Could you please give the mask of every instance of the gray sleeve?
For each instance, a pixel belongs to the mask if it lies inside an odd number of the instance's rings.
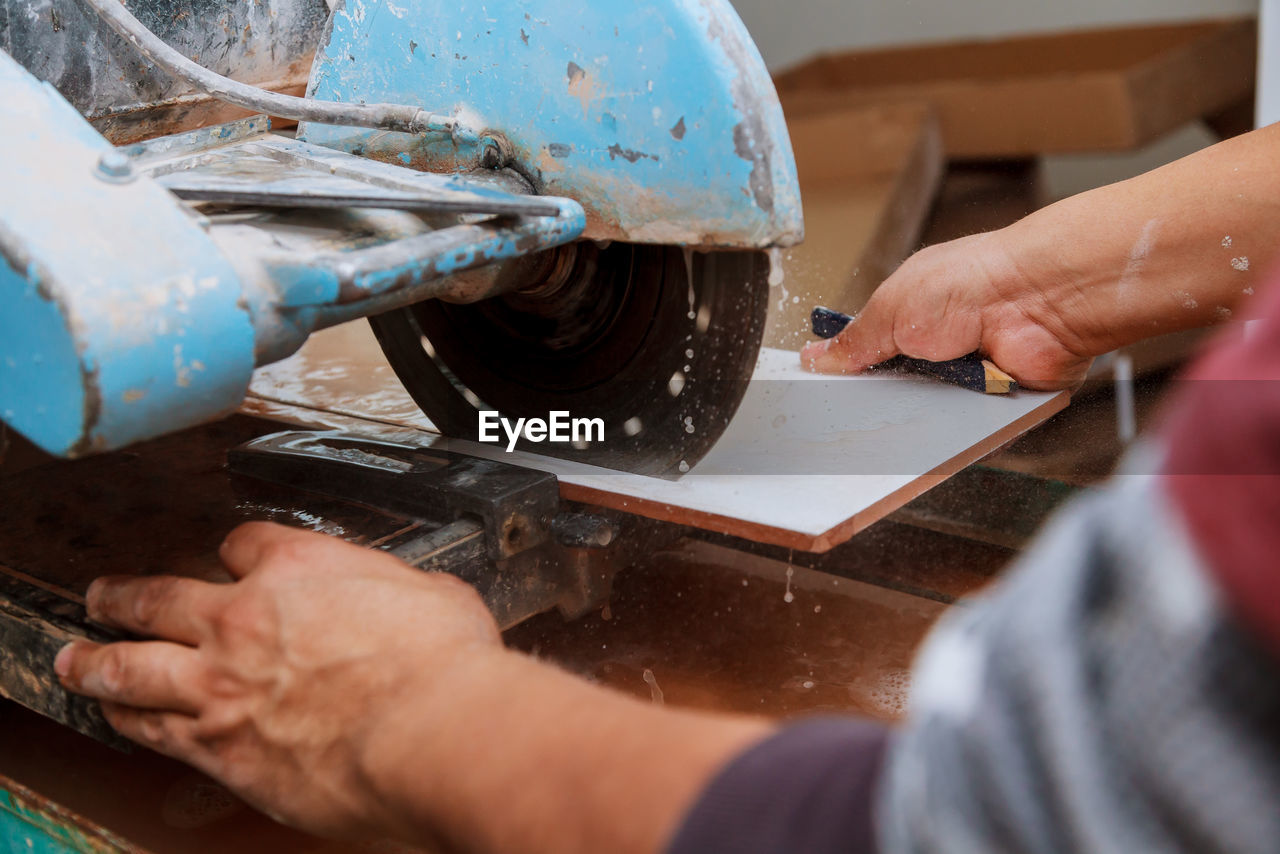
[[[1233,621],[1155,477],[1121,474],[1107,490],[1079,501],[1059,517],[992,592],[951,611],[929,638],[914,671],[909,718],[888,749],[877,805],[879,842],[886,854],[938,852],[1145,852],[1275,852],[1280,831],[1280,667],[1259,643]]]
[[[862,719],[815,719],[792,724],[735,758],[716,776],[687,815],[667,854],[784,854],[789,851],[810,854],[860,854],[874,851],[872,817],[873,792],[889,730],[884,725]]]

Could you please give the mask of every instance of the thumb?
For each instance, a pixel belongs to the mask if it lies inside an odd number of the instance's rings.
[[[874,298],[835,338],[808,343],[801,351],[801,363],[805,369],[819,373],[838,374],[858,373],[901,353],[894,341],[892,318],[883,312]]]

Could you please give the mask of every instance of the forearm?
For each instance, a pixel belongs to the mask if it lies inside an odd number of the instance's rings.
[[[1280,209],[1280,126],[1273,126],[1219,144],[1145,175],[1060,201],[1004,229],[928,247],[912,256],[876,290],[858,317],[833,339],[808,345],[801,355],[802,364],[815,371],[853,374],[899,354],[934,360],[954,359],[979,349],[1029,389],[1068,389],[1085,380],[1092,358],[1148,337],[1227,320],[1253,289],[1259,275],[1280,256],[1280,231],[1273,227]]]
[[[503,650],[457,666],[457,676],[439,682],[450,686],[448,696],[407,693],[401,715],[382,729],[368,749],[367,773],[405,838],[442,837],[461,849],[482,851],[563,852],[590,851],[649,852],[662,850],[702,788],[727,760],[770,733],[765,721],[658,708],[592,684],[517,653]],[[436,722],[429,732],[414,722],[425,718]]]
[[[1272,126],[1216,145],[1136,178],[1072,197],[1035,213],[1001,233],[1007,263],[1032,270],[1041,281],[1044,303],[1060,316],[1089,355],[1098,355],[1153,335],[1212,324],[1229,318],[1266,268],[1280,255],[1280,232],[1274,225],[1280,212],[1280,126]]]

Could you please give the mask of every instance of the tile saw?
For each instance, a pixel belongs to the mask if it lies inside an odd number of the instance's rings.
[[[738,404],[759,346],[770,262],[762,250],[800,241],[803,225],[792,151],[773,85],[745,29],[725,0],[459,4],[427,0],[339,3],[320,30],[292,27],[275,12],[309,22],[322,15],[303,0],[276,0],[267,20],[243,20],[236,4],[135,3],[128,9],[117,0],[7,0],[1,67],[5,193],[0,202],[5,267],[0,268],[0,415],[12,428],[54,455],[72,457],[107,451],[228,413],[242,400],[253,369],[294,353],[312,331],[369,316],[397,375],[433,422],[451,436],[472,436],[480,409],[515,418],[563,410],[604,420],[605,434],[591,442],[545,444],[540,451],[618,469],[659,475],[696,462],[712,445]],[[201,65],[227,53],[227,33],[244,26],[243,63],[279,50],[276,66],[296,64],[314,50],[304,99],[240,83]],[[139,133],[181,124],[183,111],[210,99],[301,122],[288,138],[257,117],[138,140]],[[106,88],[116,67],[135,85]]]
[[[600,435],[537,445],[536,451],[593,466],[661,477],[680,474],[710,451],[744,397],[764,332],[771,250],[797,243],[804,233],[794,159],[778,99],[760,55],[727,0],[441,2],[436,0],[275,0],[186,4],[160,0],[0,0],[0,422],[77,475],[69,493],[63,477],[18,474],[0,483],[14,523],[0,547],[0,654],[7,662],[0,693],[86,733],[112,738],[95,706],[65,695],[47,670],[54,649],[72,636],[104,636],[84,619],[81,597],[91,576],[111,571],[217,573],[191,520],[296,512],[330,498],[378,516],[352,538],[389,549],[420,568],[453,571],[477,584],[505,626],[550,607],[577,614],[606,602],[611,572],[677,534],[611,511],[562,502],[554,475],[374,436],[249,430],[212,474],[174,464],[147,469],[147,456],[240,407],[254,370],[294,354],[314,332],[366,317],[405,390],[444,434],[473,440],[482,411],[514,420],[564,412],[601,422]],[[131,528],[139,511],[190,551],[165,552],[164,566],[116,566],[86,531]],[[152,494],[180,496],[197,473],[209,506],[187,515],[129,491],[129,472],[146,472]],[[287,487],[269,506],[245,480]],[[27,546],[78,541],[80,549]]]
[[[706,529],[734,535],[743,516],[724,522],[659,492],[648,498],[591,488],[592,478],[635,477],[683,490],[677,477],[702,461],[716,465],[716,512],[752,497],[734,485],[733,442],[711,455],[741,404],[767,411],[748,395],[770,295],[771,251],[800,241],[804,228],[790,142],[770,79],[741,23],[724,0],[451,4],[421,0],[276,0],[184,6],[165,0],[0,0],[0,180],[0,421],[45,453],[75,460],[0,476],[0,501],[14,520],[0,540],[0,693],[88,735],[113,738],[94,705],[62,693],[47,664],[67,638],[108,636],[84,619],[81,597],[91,577],[108,572],[175,572],[217,578],[216,541],[238,519],[269,518],[309,525],[391,551],[421,569],[453,571],[478,587],[504,627],[549,608],[577,616],[607,603],[613,574],[688,532],[687,518],[700,512]],[[517,420],[561,411],[603,422],[602,438],[518,444],[516,458],[555,456],[566,470],[451,451],[378,419],[335,419],[315,407],[296,421],[333,430],[279,432],[279,424],[236,416],[255,368],[276,369],[314,334],[366,316],[399,385],[439,432],[473,443],[482,411]],[[991,425],[1024,428],[1066,401],[1022,399],[1015,424],[1003,403],[961,399],[960,410],[992,407]],[[777,455],[773,435],[748,437],[747,457]],[[965,440],[938,462],[954,469],[972,460]],[[798,472],[782,497],[813,491],[810,472]],[[914,476],[882,472],[898,492],[914,490]],[[379,383],[357,373],[347,377],[368,399]],[[832,547],[823,522],[801,540]],[[818,386],[804,407],[831,413]]]

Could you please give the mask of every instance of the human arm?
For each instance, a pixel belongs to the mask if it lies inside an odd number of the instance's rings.
[[[771,731],[764,721],[662,709],[624,697],[502,647],[495,625],[474,591],[450,576],[412,571],[393,558],[316,534],[256,522],[234,530],[220,553],[236,583],[218,586],[183,578],[107,579],[95,583],[87,597],[91,618],[156,640],[99,646],[79,641],[59,654],[55,667],[67,688],[101,698],[107,719],[125,735],[204,770],[265,811],[293,825],[328,835],[382,835],[478,851],[655,851],[664,846],[696,795],[722,763]]]
[[[1280,210],[1280,125],[1274,125],[1221,143],[1136,178],[1074,196],[1043,209],[1006,228],[930,247],[911,257],[879,287],[855,321],[834,340],[809,344],[802,353],[802,363],[815,371],[849,374],[899,354],[940,361],[980,350],[1027,388],[1068,388],[1082,381],[1094,357],[1154,335],[1212,324],[1228,318],[1256,284],[1257,275],[1280,256],[1280,232],[1273,227]]]

